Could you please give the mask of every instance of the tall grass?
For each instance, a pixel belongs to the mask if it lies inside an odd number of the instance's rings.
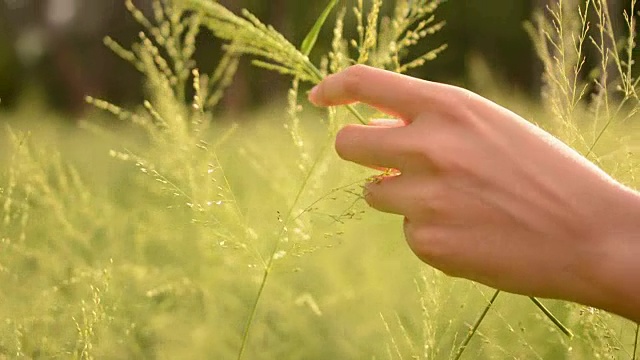
[[[317,84],[331,71],[338,71],[350,64],[372,64],[381,67],[392,67],[399,72],[408,70],[436,57],[445,47],[440,47],[405,64],[400,64],[405,56],[405,50],[442,27],[442,23],[435,23],[432,15],[440,1],[424,0],[416,2],[398,1],[393,17],[384,18],[383,22],[387,25],[380,35],[378,29],[382,0],[373,0],[367,16],[363,0],[358,1],[353,11],[357,21],[358,39],[347,42],[343,38],[344,18],[347,10],[342,10],[337,20],[334,33],[333,48],[330,53],[322,57],[321,66],[313,65],[308,56],[312,51],[320,30],[337,1],[330,1],[326,9],[312,28],[299,49],[288,41],[272,27],[264,24],[246,9],[240,18],[218,3],[196,0],[187,2],[188,6],[203,14],[205,24],[217,37],[229,41],[228,49],[240,53],[259,57],[252,64],[295,78],[289,96],[290,132],[303,157],[299,166],[302,170],[302,180],[289,208],[282,220],[283,225],[264,264],[264,273],[242,337],[238,358],[242,358],[249,341],[250,331],[263,293],[273,268],[276,255],[281,252],[282,240],[286,235],[290,223],[300,218],[306,211],[299,209],[301,200],[309,193],[313,193],[313,182],[317,176],[322,176],[328,169],[323,163],[334,133],[337,129],[335,109],[328,111],[329,136],[314,159],[309,158],[303,148],[297,115],[300,106],[297,99],[301,81]],[[349,105],[348,109],[363,123],[367,123],[357,110]],[[358,53],[356,58],[350,57],[349,44]]]
[[[637,143],[637,116],[640,109],[640,99],[638,92],[640,81],[635,68],[634,51],[637,45],[636,1],[632,0],[629,8],[625,10],[623,16],[625,23],[622,35],[616,32],[607,0],[568,1],[560,0],[555,4],[536,14],[533,24],[527,26],[544,69],[543,106],[550,111],[550,130],[585,156],[632,187],[638,186],[634,176],[636,157],[632,149]],[[596,309],[580,309],[579,313],[593,316],[583,316],[580,334],[593,344],[592,354],[605,357],[613,357],[616,349],[627,347],[623,339],[630,334],[608,327],[610,316]],[[627,356],[634,358],[635,348],[631,354],[625,350]],[[589,64],[596,64],[590,69]]]
[[[145,75],[146,100],[136,108],[126,110],[104,99],[88,98],[89,103],[132,126],[116,131],[97,125],[98,114],[83,122],[83,140],[68,151],[51,139],[14,130],[6,132],[13,145],[0,193],[0,297],[0,357],[127,358],[389,358],[535,358],[634,357],[637,345],[637,327],[597,310],[554,301],[546,304],[577,333],[574,340],[565,339],[525,298],[510,296],[499,299],[494,291],[426,269],[403,246],[396,219],[367,211],[361,198],[361,185],[374,173],[341,163],[331,150],[334,134],[343,123],[379,116],[366,107],[334,108],[321,115],[306,108],[301,95],[307,87],[351,65],[362,63],[402,73],[433,59],[446,47],[438,44],[429,52],[408,59],[412,47],[444,26],[434,15],[440,0],[397,0],[386,14],[381,0],[355,0],[353,8],[344,8],[332,0],[299,47],[245,10],[239,16],[208,0],[153,1],[153,11],[146,15],[127,0],[127,6],[144,31],[130,49],[107,37],[104,44]],[[584,61],[586,44],[615,44],[605,0],[593,0],[576,12],[578,3],[561,2],[529,27],[545,67],[545,111],[535,114],[548,128],[625,182],[636,186],[633,140],[616,136],[635,120],[637,99],[629,48],[636,43],[632,34],[623,52],[596,46],[600,70],[590,83]],[[240,55],[253,57],[255,65],[292,77],[292,86],[284,102],[243,122],[222,121],[213,114],[234,76]],[[194,60],[196,39],[204,27],[226,42],[218,67],[205,75]],[[320,55],[314,47],[322,27],[335,18],[330,52]],[[599,25],[587,26],[587,11],[598,15]],[[347,32],[347,16],[352,16],[357,28]],[[76,159],[90,153],[91,163],[83,165]],[[635,22],[627,16],[628,29],[634,30]]]

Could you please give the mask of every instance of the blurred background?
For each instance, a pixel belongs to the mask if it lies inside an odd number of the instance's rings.
[[[139,103],[142,96],[141,78],[131,66],[115,56],[101,44],[104,37],[108,34],[126,46],[134,40],[140,28],[125,9],[124,0],[0,0],[0,112],[15,108],[23,99],[36,97],[73,121],[87,109],[83,98],[89,94],[123,105]],[[444,2],[438,12],[439,18],[447,21],[446,29],[423,46],[432,48],[444,43],[450,44],[448,50],[437,60],[416,71],[411,75],[468,86],[469,64],[473,59],[481,59],[503,79],[506,91],[517,90],[535,97],[539,87],[539,69],[529,40],[522,23],[530,19],[534,10],[554,0],[450,0]],[[326,0],[220,0],[233,11],[246,7],[266,22],[272,24],[296,44],[300,43],[317,16],[326,4]],[[227,94],[225,110],[235,112],[260,106],[283,94],[287,86],[287,79],[255,69],[244,62],[231,89]],[[209,34],[203,33],[200,38],[198,59],[201,67],[213,66],[218,59],[220,46]],[[611,14],[622,14],[622,9],[629,6],[630,0],[610,0]],[[135,0],[136,5],[146,11],[150,11],[150,0]],[[319,46],[327,46],[331,36],[329,24]]]

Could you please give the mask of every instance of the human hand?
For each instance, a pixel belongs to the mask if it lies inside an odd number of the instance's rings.
[[[462,88],[421,80],[359,65],[329,77],[311,92],[310,101],[319,106],[334,106],[363,102],[399,119],[396,123],[374,126],[351,125],[340,130],[335,147],[342,158],[369,167],[398,169],[399,174],[367,184],[365,192],[366,201],[376,210],[405,216],[404,229],[409,246],[420,259],[452,276],[468,278],[513,293],[570,300],[612,311],[640,321],[640,196],[620,184],[559,140],[506,109]]]

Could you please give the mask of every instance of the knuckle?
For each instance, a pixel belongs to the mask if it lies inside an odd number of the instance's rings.
[[[457,130],[451,126],[447,128],[439,129],[438,134],[430,136],[422,145],[425,149],[424,153],[429,154],[429,158],[434,165],[438,168],[450,172],[455,172],[464,168],[469,159],[473,157],[473,151],[466,142],[468,138],[465,134]]]
[[[427,227],[413,228],[409,227],[409,231],[406,233],[407,239],[412,250],[421,260],[444,271],[452,272],[447,266],[456,255],[455,250],[451,245],[453,243],[450,239],[446,231],[438,228]]]
[[[466,102],[472,101],[477,95],[473,92],[467,89],[460,87],[456,87],[457,94],[457,100],[467,103]]]
[[[477,95],[473,92],[467,89],[460,87],[448,85],[450,89],[448,98],[453,102],[457,104],[457,106],[452,108],[457,108],[461,106],[466,106],[470,104]]]
[[[434,136],[430,136],[429,139],[425,139],[425,142],[414,148],[414,152],[408,156],[407,160],[424,169],[426,165],[441,167],[441,160],[444,146],[443,141],[441,138]]]
[[[351,95],[360,93],[363,85],[363,81],[365,78],[368,70],[366,66],[362,65],[355,65],[350,67],[345,71],[342,83],[342,89],[345,94]]]
[[[437,182],[432,182],[425,185],[422,189],[422,193],[416,198],[417,202],[417,207],[419,211],[424,211],[426,208],[433,212],[438,212],[444,209],[450,201],[449,190],[447,186]]]
[[[359,64],[355,64],[357,65],[350,66],[346,71],[347,74],[357,76],[361,76],[368,72],[369,71],[369,67],[365,65]]]
[[[447,92],[447,97],[443,99],[445,112],[454,120],[459,123],[464,123],[467,121],[472,119],[476,108],[481,97],[472,91],[459,87],[448,85],[449,89]]]
[[[400,169],[421,169],[427,167],[432,163],[431,158],[430,147],[421,139],[417,141],[412,141],[412,139],[407,139],[407,141],[398,144],[399,151],[402,155],[398,160]]]

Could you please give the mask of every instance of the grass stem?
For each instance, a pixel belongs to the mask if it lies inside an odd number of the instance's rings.
[[[634,347],[632,356],[632,360],[636,360],[637,358],[637,352],[639,343],[640,333],[640,323],[638,323],[636,327],[636,331],[635,338]]]
[[[328,141],[316,158],[311,168],[304,179],[293,202],[286,218],[283,222],[282,228],[275,242],[263,274],[263,278],[253,304],[250,315],[244,328],[242,342],[238,354],[237,360],[241,360],[243,356],[249,340],[250,331],[254,322],[258,307],[264,291],[270,273],[273,267],[275,256],[280,247],[282,237],[285,235],[287,225],[293,220],[296,207],[308,185],[312,177],[326,152],[329,147],[329,143]]]
[[[255,318],[260,300],[265,289],[267,280],[273,266],[274,257],[279,248],[281,238],[287,225],[292,218],[294,209],[307,185],[319,162],[326,149],[326,147],[322,151],[307,175],[294,201],[286,220],[284,222],[283,230],[276,241],[271,255],[267,262],[259,289],[251,309],[251,313],[248,319],[243,332],[243,336],[237,359],[241,360],[243,356],[248,343],[251,328]],[[366,119],[351,105],[347,105],[346,107],[362,124],[366,125],[367,123]],[[308,62],[307,65],[317,78],[317,84],[323,79],[323,76],[319,69],[310,62]]]
[[[463,342],[458,349],[454,360],[459,360],[462,356],[468,345],[472,339],[491,308],[495,302],[501,291],[497,290],[479,317]],[[564,334],[571,338],[573,335],[571,331],[563,324],[535,297],[530,297],[531,301],[561,330]],[[638,337],[640,330],[640,323],[636,333],[636,344],[634,348],[634,360],[635,360],[635,354],[638,343]]]
[[[538,299],[534,297],[530,297],[531,301],[554,323],[559,329],[561,331],[570,338],[574,337],[573,336],[573,333],[553,315]]]
[[[257,312],[259,300],[260,300],[264,291],[267,281],[272,265],[273,257],[271,257],[264,271],[263,278],[261,282],[260,287],[254,301],[252,308],[251,313],[245,325],[241,346],[238,355],[237,359],[241,360],[247,345],[250,331],[249,331],[253,323],[255,316]]]
[[[368,124],[365,118],[357,111],[353,105],[347,105],[346,108],[358,119],[361,124],[366,125]]]
[[[496,291],[492,297],[482,313],[473,326],[470,330],[465,339],[458,349],[458,350],[453,360],[458,360],[461,358],[470,342],[477,332],[478,329],[486,317],[490,309],[491,309],[497,298],[501,292],[500,290],[496,290]]]

